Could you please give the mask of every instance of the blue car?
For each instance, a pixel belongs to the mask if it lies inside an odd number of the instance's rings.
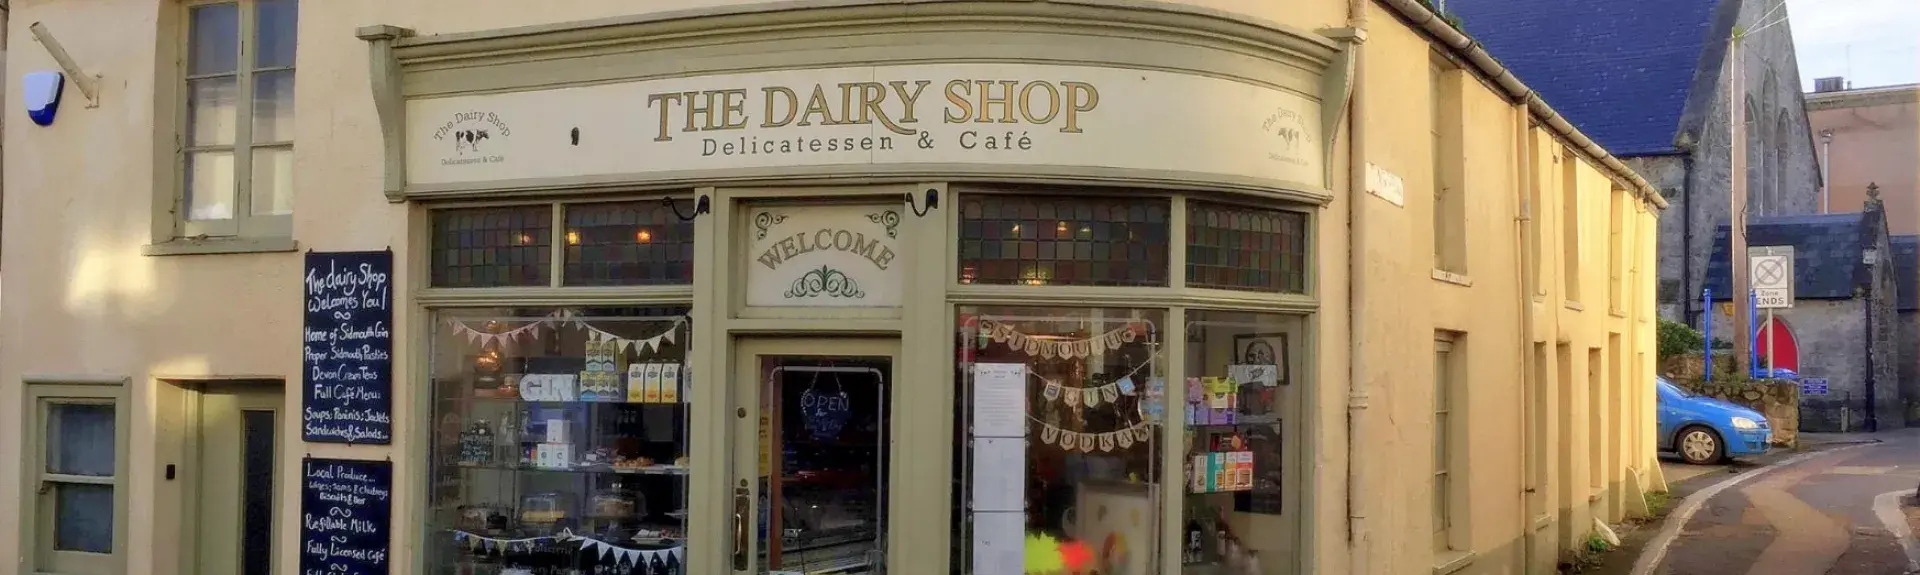
[[[1767,452],[1771,439],[1771,429],[1765,416],[1755,410],[1719,399],[1697,395],[1683,389],[1664,378],[1657,378],[1658,429],[1659,449],[1677,453],[1686,462],[1694,464],[1715,464],[1731,457],[1758,455]]]

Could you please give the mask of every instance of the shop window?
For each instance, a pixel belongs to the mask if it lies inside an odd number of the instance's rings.
[[[1287,441],[1298,441],[1292,416],[1298,386],[1295,360],[1304,344],[1304,320],[1298,316],[1191,310],[1186,328],[1184,432],[1182,517],[1175,518],[1182,532],[1180,555],[1184,573],[1201,575],[1259,573],[1294,563],[1298,501],[1289,489],[1297,490]]]
[[[425,535],[427,574],[540,572],[647,573],[679,572],[684,566],[689,477],[688,402],[692,382],[685,365],[689,327],[683,307],[663,308],[548,308],[474,309],[436,312],[430,350],[433,436],[428,448],[431,465]]]
[[[181,130],[180,176],[174,235],[180,237],[289,236],[293,201],[294,93],[298,0],[246,0],[191,5],[187,8],[183,90],[185,101]]]
[[[34,446],[24,469],[29,495],[26,505],[39,528],[26,528],[24,553],[30,560],[27,572],[106,574],[126,572],[122,558],[126,496],[124,479],[127,436],[126,389],[125,385],[56,385],[28,383],[27,396],[31,417],[28,428],[28,445]]]
[[[1169,201],[1158,198],[1126,199],[1063,196],[969,195],[962,195],[960,219],[960,282],[970,284],[1098,286],[1163,286],[1168,285]]]
[[[538,205],[439,210],[432,214],[431,263],[431,284],[436,287],[550,286],[552,227],[551,205]]]
[[[1193,287],[1271,292],[1300,293],[1304,291],[1307,255],[1306,230],[1306,214],[1297,212],[1239,207],[1196,201],[1188,201],[1186,282]]]
[[[692,284],[694,228],[692,221],[683,221],[661,202],[577,203],[565,207],[566,227],[563,284],[573,286],[642,285],[685,285]]]
[[[955,433],[953,558],[960,573],[1152,573],[1158,563],[1160,436],[1165,414],[1164,312],[1158,310],[1070,308],[982,308],[961,306],[958,313]]]

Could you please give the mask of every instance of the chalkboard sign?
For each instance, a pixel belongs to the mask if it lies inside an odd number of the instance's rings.
[[[300,573],[304,575],[364,575],[389,573],[391,490],[391,462],[308,458],[303,464],[300,551]]]
[[[303,340],[304,401],[303,436],[307,442],[362,444],[390,444],[392,399],[392,253],[388,251],[367,252],[307,253],[305,260],[305,314]]]

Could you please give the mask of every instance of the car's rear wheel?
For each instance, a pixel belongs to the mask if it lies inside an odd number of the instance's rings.
[[[1702,426],[1690,426],[1681,431],[1677,440],[1678,452],[1684,461],[1692,464],[1703,465],[1718,463],[1725,459],[1726,447],[1720,435],[1710,428]]]

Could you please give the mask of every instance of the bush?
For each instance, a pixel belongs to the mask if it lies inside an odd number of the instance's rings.
[[[1678,355],[1701,352],[1705,344],[1705,338],[1701,332],[1681,323],[1660,318],[1657,328],[1658,355],[1661,360]]]

